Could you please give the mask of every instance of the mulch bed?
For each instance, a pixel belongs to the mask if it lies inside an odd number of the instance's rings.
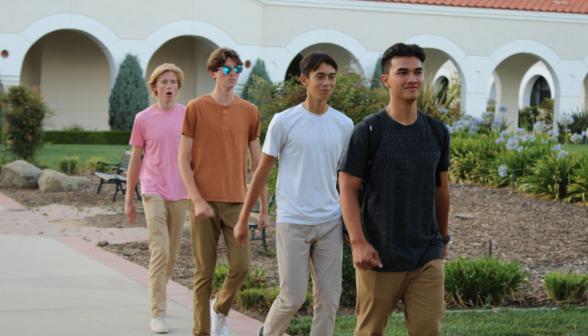
[[[588,206],[581,204],[572,204],[532,198],[508,189],[495,189],[460,183],[450,185],[451,202],[450,223],[451,242],[449,246],[447,260],[459,257],[482,257],[489,249],[489,241],[492,240],[492,252],[504,260],[524,262],[530,273],[528,288],[522,291],[524,299],[523,305],[527,307],[555,306],[547,297],[543,288],[542,280],[546,274],[554,270],[562,271],[573,270],[588,272]],[[92,176],[92,185],[72,192],[41,193],[37,190],[2,189],[1,191],[25,206],[34,207],[56,203],[69,204],[79,206],[95,206],[116,207],[120,215],[95,217],[87,225],[105,227],[132,227],[123,215],[124,201],[122,196],[112,203],[113,186],[105,185],[100,195],[96,194],[98,179]],[[265,268],[270,284],[277,284],[278,279],[276,255],[264,253],[261,242],[255,241],[251,243],[252,259],[251,269]],[[106,246],[104,248],[148,269],[149,253],[146,242],[133,242],[125,244]],[[190,241],[184,238],[181,252],[172,279],[187,287],[192,281],[194,271]],[[272,226],[266,233],[269,251],[275,251],[275,234]],[[226,262],[226,248],[221,237],[218,249],[218,263]],[[353,307],[340,307],[340,314],[353,314]],[[508,299],[505,306],[520,307],[522,303]],[[266,313],[246,312],[251,316],[263,320]],[[136,226],[145,226],[144,216],[139,215]],[[584,299],[579,305],[588,305],[588,300]]]

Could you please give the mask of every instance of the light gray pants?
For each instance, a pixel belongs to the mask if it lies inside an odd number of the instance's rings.
[[[340,299],[341,291],[343,247],[341,218],[332,221],[316,225],[305,225],[282,223],[276,223],[277,240],[276,245],[281,292],[274,302],[264,324],[264,336],[279,336],[283,335],[292,318],[305,301],[308,287],[308,275],[310,270],[313,281],[314,314],[311,332],[311,336],[326,336],[333,335],[336,315]]]

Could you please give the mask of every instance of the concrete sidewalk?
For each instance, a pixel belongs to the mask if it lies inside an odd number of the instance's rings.
[[[2,335],[42,336],[83,335],[149,335],[150,308],[147,270],[78,238],[52,238],[8,235],[0,235],[0,326]],[[186,288],[170,280],[168,287],[168,315],[167,320],[171,335],[192,335],[193,319],[191,296]],[[232,310],[228,319],[231,336],[254,335],[260,323]]]

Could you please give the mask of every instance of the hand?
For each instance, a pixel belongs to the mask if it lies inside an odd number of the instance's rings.
[[[267,212],[260,212],[259,216],[258,217],[258,231],[260,231],[264,228],[267,228],[271,226],[269,215]]]
[[[362,270],[368,270],[377,267],[382,268],[383,266],[379,257],[378,253],[370,243],[366,242],[358,243],[352,245],[353,257],[353,262],[356,267]]]
[[[233,230],[235,239],[239,245],[243,246],[246,244],[248,237],[248,225],[247,220],[242,220],[240,219],[236,225]]]
[[[128,204],[125,200],[125,215],[126,217],[130,222],[134,224],[136,221],[137,212],[134,204],[132,203]]]
[[[442,260],[444,260],[446,256],[447,249],[447,245],[444,245],[444,248],[442,254]]]
[[[194,208],[194,213],[195,217],[203,219],[207,218],[211,218],[214,217],[214,213],[212,209],[208,204],[207,202],[202,199],[198,200],[194,201],[192,201]]]

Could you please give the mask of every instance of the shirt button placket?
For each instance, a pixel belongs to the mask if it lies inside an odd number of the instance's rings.
[[[225,105],[223,108],[223,127],[226,128],[228,127],[228,109]]]

